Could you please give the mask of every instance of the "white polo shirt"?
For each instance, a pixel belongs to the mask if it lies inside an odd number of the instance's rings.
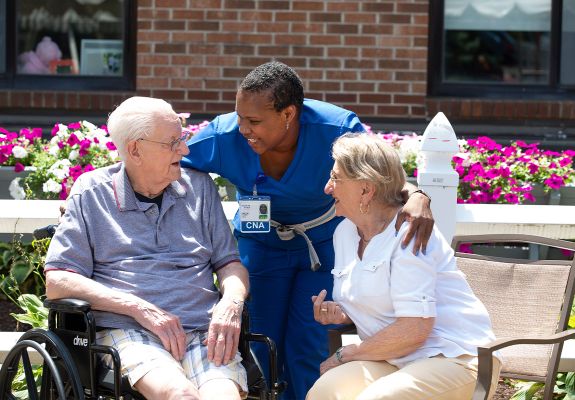
[[[399,317],[435,317],[434,328],[426,341],[419,349],[403,357],[387,361],[401,368],[411,361],[441,354],[447,357],[456,357],[463,354],[477,355],[477,346],[485,344],[495,339],[487,311],[482,303],[475,297],[462,272],[457,269],[453,251],[435,226],[427,246],[427,254],[413,255],[411,243],[406,249],[401,249],[401,240],[407,229],[406,223],[395,236],[395,220],[382,232],[371,239],[360,261],[357,251],[360,238],[355,225],[346,218],[338,226],[334,235],[335,259],[333,297],[357,326],[359,336],[362,340],[372,336],[392,323]]]

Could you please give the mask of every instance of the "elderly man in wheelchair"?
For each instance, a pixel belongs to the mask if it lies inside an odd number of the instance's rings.
[[[45,263],[46,284],[51,330],[58,332],[65,325],[81,325],[87,336],[70,334],[72,362],[77,357],[76,350],[91,345],[89,374],[94,375],[92,360],[98,358],[114,373],[114,396],[119,396],[118,362],[131,388],[147,399],[241,399],[248,395],[246,372],[238,348],[244,299],[248,293],[248,273],[240,263],[237,249],[213,182],[207,174],[181,168],[179,162],[188,153],[179,118],[170,105],[163,100],[132,96],[109,115],[108,129],[122,159],[121,163],[81,175],[74,185],[67,202],[67,208],[51,242]],[[45,360],[44,369],[75,377],[74,368],[87,368],[65,361],[71,355],[64,351]],[[51,336],[40,340],[33,333],[25,339],[41,342],[42,346],[31,346],[40,351],[50,351],[59,346],[58,339]],[[88,377],[90,389],[77,389],[78,382],[71,382],[73,398],[84,398],[98,390],[93,377]],[[10,374],[4,371],[0,375],[4,380]],[[50,361],[56,361],[56,368],[50,368]],[[249,347],[243,344],[242,349],[249,353]],[[5,399],[6,387],[0,395]]]

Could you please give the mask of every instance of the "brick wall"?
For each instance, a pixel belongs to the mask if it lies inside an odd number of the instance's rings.
[[[241,80],[253,67],[272,59],[281,61],[295,68],[303,79],[307,97],[333,102],[353,110],[362,116],[399,117],[423,117],[426,90],[427,30],[428,1],[424,0],[367,1],[205,0],[144,0],[139,3],[139,21],[138,92],[168,99],[180,110],[205,113],[216,113],[234,110],[235,89]]]
[[[362,117],[422,118],[425,114],[428,0],[361,1],[216,0],[138,0],[138,17],[137,94],[166,98],[179,111],[214,114],[234,110],[235,91],[241,79],[254,67],[274,58],[294,67],[304,80],[307,97],[329,101],[356,111]],[[13,107],[84,109],[108,111],[130,93],[88,93],[0,91],[0,108]]]
[[[171,102],[177,111],[198,114],[215,114],[234,110],[235,89],[241,80],[253,67],[273,59],[285,62],[296,69],[304,81],[306,96],[331,102],[355,111],[361,118],[408,119],[422,121],[441,110],[450,118],[479,121],[540,119],[544,120],[563,119],[575,121],[575,102],[543,101],[444,99],[426,99],[428,14],[429,0],[322,0],[138,0],[137,94],[163,98]],[[5,112],[14,109],[34,109],[102,112],[106,114],[124,98],[136,93],[0,91],[0,111]]]

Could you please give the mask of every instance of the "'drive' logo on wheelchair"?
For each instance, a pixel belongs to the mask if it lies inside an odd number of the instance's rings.
[[[73,341],[73,344],[76,346],[80,346],[87,347],[88,345],[88,339],[86,338],[81,338],[78,336],[76,336]]]

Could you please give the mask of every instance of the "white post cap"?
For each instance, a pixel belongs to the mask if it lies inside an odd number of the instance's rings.
[[[438,112],[425,129],[422,139],[421,148],[420,150],[424,152],[446,152],[455,154],[459,151],[459,147],[455,133],[450,123],[447,118],[442,112]]]

